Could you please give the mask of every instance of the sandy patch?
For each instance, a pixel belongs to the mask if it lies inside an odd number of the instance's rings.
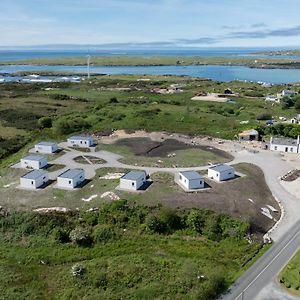
[[[54,212],[66,212],[70,211],[70,209],[62,207],[52,207],[48,208],[44,208],[34,209],[35,212],[45,213]]]
[[[121,198],[113,192],[109,191],[110,192],[106,192],[101,195],[101,198],[109,198],[111,200],[118,200]]]
[[[89,202],[98,197],[98,195],[94,194],[96,195],[93,195],[88,198],[82,198],[82,201],[87,202]]]
[[[19,182],[14,182],[7,184],[2,187],[4,188],[9,188],[9,187],[17,184]]]
[[[219,97],[223,95],[215,93],[211,93],[204,96],[196,96],[192,98],[191,99],[191,100],[196,101],[205,101],[222,102],[226,102],[230,99],[226,97]]]
[[[119,179],[125,174],[123,173],[109,173],[106,175],[98,178],[101,178],[99,179],[112,180]]]

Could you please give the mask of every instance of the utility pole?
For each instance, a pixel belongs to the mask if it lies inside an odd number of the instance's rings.
[[[87,55],[87,72],[88,80],[90,77],[90,60],[91,56],[89,55]]]

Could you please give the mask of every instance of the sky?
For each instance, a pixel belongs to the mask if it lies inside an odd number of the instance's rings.
[[[100,45],[104,48],[118,48],[122,49],[133,48],[146,48],[211,47],[277,47],[300,46],[300,0],[150,0],[0,0],[0,47],[8,46],[12,47],[23,46],[72,44],[89,45]]]

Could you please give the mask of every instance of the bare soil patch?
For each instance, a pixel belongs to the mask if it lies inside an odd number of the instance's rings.
[[[162,142],[153,141],[149,138],[127,138],[116,141],[115,145],[125,146],[129,147],[134,154],[138,156],[159,157],[167,157],[171,153],[175,151],[181,150],[196,149],[200,149],[206,151],[211,152],[221,157],[230,160],[234,158],[226,152],[213,147],[188,144],[174,139],[168,139]]]
[[[248,164],[240,164],[236,166],[237,170],[247,175],[247,176],[226,182],[218,183],[206,179],[207,183],[211,186],[211,189],[201,191],[197,193],[185,193],[181,191],[177,193],[162,194],[161,202],[173,207],[195,207],[208,209],[248,221],[251,225],[252,231],[258,234],[264,234],[271,228],[280,217],[280,207],[272,195],[265,181],[263,173],[258,167]],[[272,220],[262,214],[262,211],[267,209],[274,219]],[[277,213],[268,207],[271,207],[278,211]]]
[[[91,162],[93,164],[102,164],[106,163],[106,161],[100,158],[92,156],[86,155],[82,156],[79,156],[74,158],[74,161],[78,163],[87,165],[91,163],[88,162]]]

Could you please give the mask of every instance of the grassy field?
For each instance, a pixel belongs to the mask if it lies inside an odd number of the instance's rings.
[[[207,135],[224,138],[233,138],[242,130],[264,125],[265,121],[256,120],[261,116],[274,117],[276,121],[281,117],[291,118],[297,114],[295,108],[284,109],[279,105],[273,105],[264,101],[264,95],[280,92],[285,86],[262,87],[258,84],[241,82],[224,83],[185,77],[159,76],[115,75],[113,76],[96,77],[78,84],[63,83],[43,84],[23,84],[13,83],[1,84],[0,89],[1,94],[0,101],[0,138],[5,139],[1,145],[4,151],[0,158],[5,158],[11,153],[15,153],[26,144],[41,140],[49,139],[58,141],[75,132],[106,132],[115,129],[125,129],[132,130],[143,129],[150,132],[155,131],[162,131],[175,132],[193,135]],[[211,92],[222,93],[226,88],[230,88],[240,96],[230,98],[234,99],[236,103],[220,103],[190,100],[198,92]],[[165,88],[174,83],[184,84],[183,92],[178,94],[161,95],[153,92],[153,88]],[[119,88],[129,88],[129,91],[120,91]],[[15,145],[14,149],[10,149],[11,144]],[[142,78],[150,81],[138,81]],[[53,90],[44,90],[50,86]],[[2,165],[8,163],[4,161]]]
[[[36,214],[14,213],[2,216],[0,222],[0,244],[1,258],[0,287],[3,299],[75,299],[191,299],[216,299],[248,267],[266,250],[259,242],[248,243],[244,237],[247,232],[248,224],[204,210],[170,210],[166,208],[133,206],[123,201],[118,201],[111,204],[103,206],[97,212],[61,214]],[[205,220],[200,227],[198,221]],[[75,265],[77,272],[73,273]]]
[[[278,277],[281,284],[290,292],[298,296],[300,296],[300,253],[299,250],[296,254],[290,261],[287,265],[280,273]]]
[[[98,66],[152,66],[175,65],[244,65],[258,68],[262,67],[266,68],[270,67],[285,68],[300,68],[300,60],[287,59],[259,58],[255,57],[255,56],[247,58],[241,57],[202,57],[196,56],[192,57],[168,56],[140,56],[136,57],[132,56],[93,56],[91,59],[91,64]],[[86,57],[64,57],[60,58],[46,58],[12,61],[5,61],[1,62],[2,65],[17,64],[46,65],[86,65]]]
[[[192,167],[196,166],[207,165],[210,163],[223,163],[229,160],[211,152],[199,149],[192,149],[172,151],[170,154],[176,156],[168,157],[161,157],[157,156],[153,157],[139,155],[135,155],[128,146],[124,146],[112,144],[101,144],[96,148],[99,150],[103,150],[112,152],[120,155],[124,157],[123,159],[120,159],[121,162],[130,165],[134,165],[154,167],[156,166],[163,167]]]

